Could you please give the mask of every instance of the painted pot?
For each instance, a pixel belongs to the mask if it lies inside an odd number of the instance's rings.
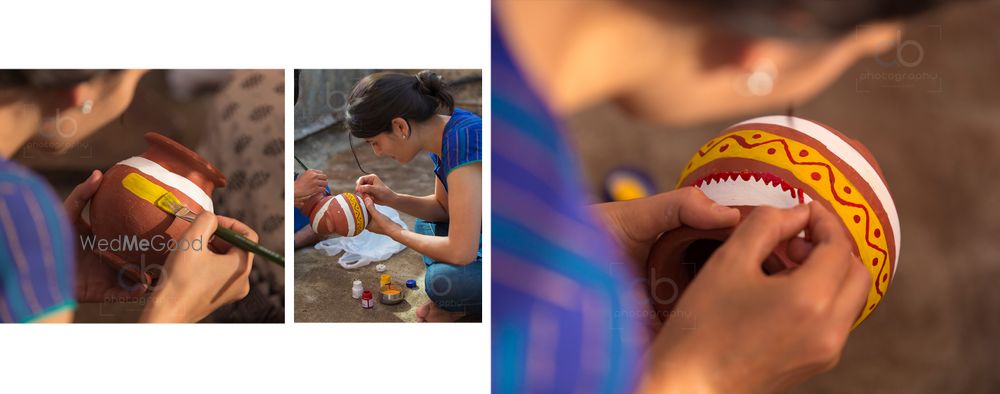
[[[95,239],[109,241],[110,248],[94,248],[96,252],[106,261],[132,278],[150,283],[157,278],[162,271],[162,265],[172,249],[180,246],[175,242],[188,227],[189,223],[165,212],[156,206],[125,189],[121,181],[130,173],[136,173],[171,192],[196,215],[204,211],[214,212],[211,196],[215,188],[225,187],[226,179],[222,173],[202,157],[184,146],[160,134],[151,132],[144,135],[149,146],[143,153],[117,163],[105,172],[99,188],[90,201],[89,220]],[[202,246],[207,247],[208,239],[202,241]]]
[[[302,210],[308,213],[312,229],[317,235],[325,236],[336,234],[343,236],[355,236],[360,234],[366,227],[369,221],[368,211],[360,195],[347,192],[335,195],[317,195],[307,201]]]
[[[900,237],[900,226],[896,210],[880,168],[868,150],[858,142],[825,125],[797,117],[770,116],[749,120],[730,127],[702,146],[683,169],[677,187],[694,186],[717,203],[738,208],[744,218],[754,207],[765,205],[786,208],[816,200],[838,216],[845,230],[851,237],[855,255],[859,256],[871,274],[873,281],[864,307],[855,322],[855,327],[870,315],[884,297],[898,264]],[[667,317],[679,295],[716,248],[732,234],[733,228],[706,231],[684,227],[664,234],[652,247],[647,265],[650,282],[650,294],[659,316]],[[761,267],[766,273],[773,273],[796,266],[784,253],[786,245],[781,244]]]

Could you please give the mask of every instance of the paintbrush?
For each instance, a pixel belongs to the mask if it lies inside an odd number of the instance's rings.
[[[147,179],[138,173],[130,173],[123,178],[122,183],[123,187],[144,200],[148,201],[165,212],[192,223],[195,219],[195,215],[188,207],[169,191]],[[255,253],[284,267],[284,257],[252,241],[234,230],[219,226],[216,230],[214,235],[241,249]]]
[[[310,168],[303,163],[298,157],[293,155],[294,158],[298,164],[302,166],[305,170],[309,170]]]

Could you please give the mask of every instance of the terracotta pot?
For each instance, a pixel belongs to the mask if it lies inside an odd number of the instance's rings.
[[[158,207],[126,190],[122,185],[123,178],[130,173],[136,173],[171,192],[197,215],[206,210],[214,212],[211,197],[215,188],[225,187],[226,180],[223,174],[199,155],[180,144],[162,135],[150,132],[144,135],[149,147],[140,155],[119,162],[105,172],[100,186],[90,202],[89,217],[92,230],[97,240],[121,240],[121,247],[110,250],[94,250],[106,261],[132,278],[152,283],[162,271],[162,266],[170,251],[171,241],[176,241],[191,224],[163,211]],[[125,245],[124,241],[131,238],[136,241],[134,245]],[[147,243],[145,247],[141,245],[143,241]]]
[[[310,219],[311,226],[314,232],[322,236],[337,234],[343,236],[355,236],[360,234],[366,227],[369,221],[368,211],[360,195],[346,192],[336,195],[317,195],[307,200],[303,207],[303,212],[307,212]]]
[[[839,216],[844,229],[853,240],[854,252],[870,271],[873,281],[865,306],[855,322],[855,327],[869,315],[882,300],[897,265],[900,234],[898,218],[894,204],[878,165],[868,150],[859,143],[822,124],[795,117],[771,116],[746,121],[730,127],[701,147],[682,171],[677,187],[695,186],[717,203],[739,208],[744,218],[754,207],[765,205],[787,208],[812,201],[818,202]],[[647,265],[650,283],[650,297],[660,317],[668,317],[680,294],[712,253],[732,232],[733,228],[710,231],[682,228],[664,234],[652,247]],[[782,242],[761,267],[768,274],[796,267],[796,263],[787,258],[786,244]]]

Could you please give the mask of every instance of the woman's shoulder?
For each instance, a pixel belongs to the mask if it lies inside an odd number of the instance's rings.
[[[13,195],[24,194],[34,196],[38,202],[42,202],[52,200],[58,200],[52,187],[39,175],[33,171],[13,161],[0,160],[0,199],[6,199]]]
[[[463,129],[472,127],[481,130],[482,125],[482,121],[481,117],[474,113],[460,108],[455,108],[452,114],[452,121],[450,127],[453,130]]]
[[[73,279],[75,253],[72,248],[73,232],[61,202],[53,189],[41,176],[17,163],[0,160],[0,219],[0,243],[7,246],[0,251],[0,278],[9,283],[31,284],[31,286],[17,286],[7,289],[7,298],[0,297],[0,322],[31,321],[74,306],[73,291]]]
[[[53,237],[69,239],[71,233],[61,199],[49,183],[37,173],[15,162],[0,160],[0,214],[12,218],[18,232],[30,231],[33,237],[39,234],[36,230],[41,230]]]
[[[480,161],[482,156],[482,121],[480,117],[473,113],[456,108],[451,120],[449,129],[444,137],[442,152],[449,167],[455,167],[472,162]]]

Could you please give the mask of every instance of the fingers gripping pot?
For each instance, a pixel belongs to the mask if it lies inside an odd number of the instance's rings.
[[[162,271],[162,266],[171,250],[182,247],[207,247],[208,239],[190,243],[177,242],[191,224],[165,212],[156,206],[129,191],[123,186],[122,181],[129,174],[136,173],[171,192],[196,215],[204,211],[215,212],[211,197],[215,188],[226,187],[226,177],[206,160],[186,147],[162,135],[150,132],[144,135],[149,147],[142,154],[124,160],[107,169],[97,191],[90,201],[89,220],[95,240],[110,240],[109,248],[95,248],[95,252],[125,275],[137,280],[144,280],[150,283],[159,277]]]
[[[822,124],[795,117],[769,116],[749,120],[730,127],[700,147],[681,173],[677,187],[694,186],[718,204],[739,208],[743,218],[755,207],[765,205],[784,208],[816,201],[838,216],[852,241],[853,253],[859,257],[871,274],[872,284],[865,304],[854,324],[858,325],[875,309],[885,294],[898,263],[900,239],[900,226],[895,206],[878,165],[868,150],[859,143]],[[732,228],[706,231],[683,227],[666,233],[654,244],[647,262],[651,298],[661,319],[668,316],[681,292],[711,255],[733,232]],[[785,244],[780,244],[763,264],[763,271],[773,273],[796,266],[785,253]]]

